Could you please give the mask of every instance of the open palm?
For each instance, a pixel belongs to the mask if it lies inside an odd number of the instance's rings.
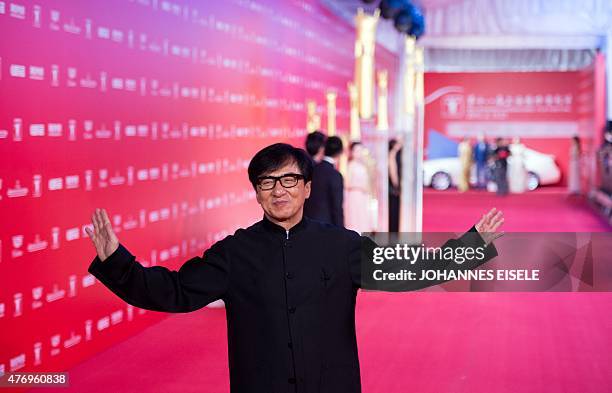
[[[500,228],[504,221],[503,213],[501,211],[497,211],[496,208],[492,208],[489,212],[485,214],[475,226],[476,229],[479,233],[487,245],[503,235],[505,233],[502,231],[498,232],[499,227]]]
[[[96,209],[92,216],[92,221],[94,228],[93,232],[88,226],[85,230],[92,241],[96,250],[98,256],[101,261],[103,261],[109,256],[118,248],[119,244],[118,238],[115,234],[105,209]]]

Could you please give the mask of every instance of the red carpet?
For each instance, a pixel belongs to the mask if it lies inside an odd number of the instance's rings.
[[[444,392],[461,393],[522,392],[609,392],[612,385],[612,312],[612,293],[404,293],[394,294],[361,292],[358,301],[357,324],[364,393]],[[49,392],[229,392],[224,310],[205,309],[195,313],[173,316],[70,370],[71,385],[69,389],[46,389]],[[605,231],[610,230],[579,201],[566,199],[562,193],[544,191],[498,199],[491,194],[471,193],[466,194],[426,192],[424,229],[461,231],[472,225],[480,213],[495,205],[506,213],[506,231]]]
[[[425,190],[424,199],[424,212],[423,227],[424,231],[462,231],[470,227],[477,222],[481,215],[493,207],[503,211],[505,216],[504,231],[509,232],[608,232],[612,229],[604,220],[600,219],[586,203],[581,198],[566,196],[564,188],[543,188],[529,193],[508,195],[504,197],[498,197],[494,193],[475,191],[470,191],[462,194],[454,190],[446,191]]]

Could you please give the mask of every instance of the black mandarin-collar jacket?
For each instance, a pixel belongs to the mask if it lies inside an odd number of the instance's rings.
[[[104,263],[96,257],[88,270],[120,298],[137,307],[164,312],[190,312],[198,309],[217,299],[223,299],[226,305],[231,393],[357,393],[361,391],[355,324],[355,305],[357,291],[361,284],[361,258],[362,238],[355,232],[305,218],[287,233],[283,228],[265,219],[216,243],[200,257],[189,259],[177,272],[158,266],[144,268],[122,245]]]

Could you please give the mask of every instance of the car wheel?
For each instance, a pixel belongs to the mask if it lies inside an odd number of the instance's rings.
[[[534,190],[539,186],[540,182],[538,175],[532,172],[528,172],[527,181],[527,187],[529,191],[533,191]]]
[[[431,185],[433,189],[440,190],[444,190],[448,189],[451,185],[451,179],[450,177],[447,173],[443,172],[436,172],[432,177],[431,181]]]

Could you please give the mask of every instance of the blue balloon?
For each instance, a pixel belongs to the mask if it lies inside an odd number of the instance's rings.
[[[413,36],[417,39],[423,35],[425,31],[425,19],[423,14],[421,10],[416,7],[412,7],[412,12],[411,16],[412,20],[412,25],[408,32],[409,35]]]
[[[410,11],[406,10],[402,10],[394,19],[394,25],[396,29],[400,32],[405,33],[409,31],[412,27],[412,15]]]

